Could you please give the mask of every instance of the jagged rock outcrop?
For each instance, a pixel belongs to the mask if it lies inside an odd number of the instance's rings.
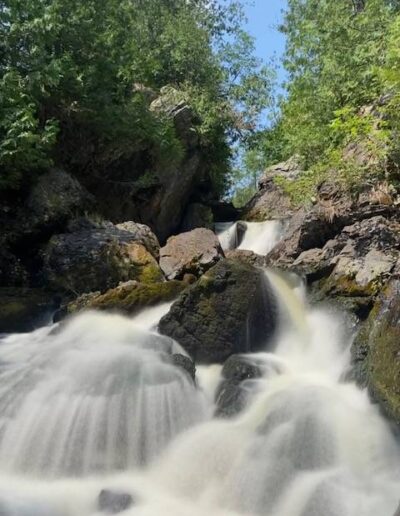
[[[222,260],[202,276],[198,282],[183,292],[172,306],[168,314],[161,319],[158,327],[161,334],[172,337],[182,346],[197,363],[223,362],[232,354],[258,350],[267,345],[268,338],[272,337],[276,324],[276,302],[263,272],[257,268],[231,260]]]
[[[94,292],[87,294],[83,294],[76,299],[67,304],[60,312],[56,318],[59,319],[83,310],[93,309],[100,310],[116,311],[131,315],[138,313],[142,309],[175,299],[183,289],[187,287],[187,283],[180,281],[175,281],[148,283],[141,283],[134,280],[122,283],[115,288],[108,290],[104,293]]]
[[[120,230],[127,231],[133,235],[136,241],[143,245],[147,250],[155,259],[159,260],[160,250],[160,245],[158,240],[156,236],[149,227],[144,224],[137,223],[132,221],[127,221],[122,223],[116,224],[116,228]]]
[[[115,223],[127,220],[139,221],[151,227],[162,242],[179,229],[188,206],[193,202],[201,202],[201,198],[212,198],[212,185],[210,180],[204,151],[199,136],[198,127],[201,122],[181,92],[170,86],[166,86],[160,90],[158,97],[150,103],[150,109],[155,115],[169,118],[174,126],[177,137],[182,147],[181,157],[167,161],[158,159],[152,149],[138,148],[137,153],[129,158],[126,163],[122,163],[106,172],[88,177],[83,177],[86,186],[95,196],[104,217]]]
[[[47,283],[55,288],[76,293],[90,292],[99,290],[103,291],[116,286],[119,282],[134,279],[145,282],[163,280],[163,275],[154,256],[146,248],[153,249],[154,243],[154,236],[144,235],[141,227],[136,231],[129,229],[119,228],[110,223],[106,223],[98,227],[93,226],[70,233],[65,233],[53,236],[43,251],[44,275]],[[143,237],[138,240],[138,231]]]
[[[288,160],[270,167],[265,171],[259,182],[259,191],[249,202],[244,208],[241,218],[248,221],[262,221],[270,219],[280,219],[287,218],[291,216],[295,208],[290,199],[276,183],[275,180],[278,176],[282,177],[289,181],[296,179],[302,172],[302,168],[298,157],[294,156]]]
[[[367,386],[372,398],[379,402],[380,406],[389,417],[398,424],[400,424],[400,328],[399,324],[400,318],[400,280],[397,273],[381,293],[378,298],[367,320],[363,325],[352,346],[352,353],[355,377],[360,385]]]
[[[211,229],[198,228],[188,232],[182,233],[176,236],[170,237],[165,245],[160,252],[160,266],[165,275],[168,279],[182,279],[185,274],[193,274],[199,276],[218,262],[224,255],[218,239]]]
[[[237,249],[233,249],[225,252],[225,256],[230,259],[232,259],[243,263],[257,266],[261,267],[265,267],[267,263],[266,257],[257,254],[252,251],[248,250]]]
[[[303,252],[288,268],[306,276],[310,283],[318,281],[314,288],[315,292],[314,296],[315,300],[326,298],[334,299],[363,319],[373,304],[373,299],[390,277],[400,256],[400,225],[397,221],[389,220],[379,215],[345,227],[334,239],[328,241],[322,249],[313,249]]]
[[[372,201],[366,194],[358,199],[354,200],[335,183],[322,183],[319,188],[316,204],[311,209],[303,208],[299,209],[290,220],[284,236],[268,256],[269,262],[276,266],[286,267],[291,265],[302,252],[317,248],[321,248],[330,240],[334,238],[346,227],[366,219],[381,215],[387,217],[391,216],[395,211],[395,206]]]

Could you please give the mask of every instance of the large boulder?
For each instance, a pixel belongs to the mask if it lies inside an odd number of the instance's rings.
[[[218,239],[212,230],[204,228],[197,228],[189,232],[183,233],[169,238],[166,244],[160,251],[160,265],[165,275],[169,279],[181,279],[186,274],[200,275],[217,263],[224,255]]]
[[[5,286],[13,286],[26,287],[40,284],[37,277],[40,270],[40,260],[39,256],[40,246],[45,242],[56,232],[63,232],[71,220],[87,212],[92,213],[95,207],[94,199],[76,178],[63,170],[54,168],[38,176],[33,184],[26,183],[24,189],[14,192],[7,191],[2,193],[0,201],[0,226],[2,230],[0,234],[0,285]]]
[[[281,219],[290,217],[295,209],[290,199],[278,185],[275,181],[277,177],[282,177],[289,181],[293,181],[302,173],[302,169],[299,158],[295,156],[285,162],[279,163],[268,168],[264,173],[259,183],[259,191],[249,202],[243,209],[241,219],[249,221],[263,221],[271,219]]]
[[[2,287],[0,290],[0,333],[28,332],[50,321],[51,316],[57,307],[56,300],[49,293],[37,288],[21,288],[11,287],[13,288]]]
[[[145,246],[147,239],[138,239],[138,234],[133,231],[115,226],[109,222],[98,227],[90,227],[69,233],[65,233],[53,236],[45,247],[43,255],[45,280],[54,287],[75,293],[80,293],[94,291],[104,291],[117,285],[122,281],[134,279],[144,282],[160,281],[164,278],[155,258]],[[146,247],[153,249],[154,238],[152,237]]]
[[[387,416],[400,425],[400,328],[399,324],[400,318],[400,280],[398,276],[390,281],[378,298],[367,320],[356,337],[352,347],[352,353],[355,377],[359,384],[367,387],[374,400],[376,400],[387,415]]]
[[[187,284],[181,281],[175,281],[148,283],[141,283],[131,279],[130,281],[122,283],[115,288],[108,290],[104,293],[96,292],[81,295],[77,299],[70,302],[62,309],[58,315],[58,319],[75,313],[79,311],[88,309],[114,311],[121,312],[130,315],[135,314],[145,308],[153,306],[163,302],[169,302],[176,298],[183,289],[187,287]]]
[[[36,227],[45,228],[62,228],[65,223],[79,214],[86,212],[90,212],[94,205],[94,199],[80,183],[77,179],[61,169],[52,169],[47,172],[39,176],[38,180],[33,187],[26,202],[26,208],[31,218],[32,228]]]
[[[161,320],[159,324],[160,332],[178,341],[195,361],[205,363],[222,362],[234,353],[242,353],[264,349],[273,335],[276,324],[276,301],[263,271],[252,266],[230,260],[222,260],[202,276],[199,281],[181,294],[168,313]]]

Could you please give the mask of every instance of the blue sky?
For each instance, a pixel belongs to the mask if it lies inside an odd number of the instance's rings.
[[[285,46],[285,37],[278,31],[277,27],[282,20],[282,10],[286,8],[286,0],[252,0],[245,6],[245,10],[248,20],[247,30],[255,39],[257,55],[264,60],[268,62],[275,54],[278,59],[282,56]],[[280,83],[284,80],[284,72],[281,67],[278,71],[278,79]]]

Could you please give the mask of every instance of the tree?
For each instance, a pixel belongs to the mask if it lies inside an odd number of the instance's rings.
[[[144,91],[149,88],[156,91],[169,84],[181,91],[198,113],[200,121],[199,132],[208,151],[210,166],[215,172],[222,189],[229,166],[231,139],[244,138],[256,124],[258,109],[268,101],[268,76],[252,56],[253,46],[241,29],[242,13],[239,2],[222,3],[208,0],[45,0],[1,0],[0,8],[0,186],[18,186],[54,162],[81,174],[109,171],[143,147],[166,157],[179,155],[179,144],[169,121],[151,112]],[[233,76],[232,69],[241,65],[240,75]],[[231,53],[223,54],[221,49],[227,50],[228,37]]]

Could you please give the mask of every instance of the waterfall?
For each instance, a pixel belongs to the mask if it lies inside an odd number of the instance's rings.
[[[398,504],[400,481],[400,448],[386,421],[364,391],[345,379],[350,363],[351,330],[346,327],[342,314],[309,307],[303,284],[297,278],[272,271],[265,271],[279,301],[280,320],[273,352],[263,352],[245,356],[260,369],[260,378],[243,381],[247,402],[244,410],[232,419],[216,419],[214,400],[221,374],[221,365],[198,366],[196,386],[186,372],[171,364],[170,353],[184,353],[179,344],[158,334],[153,327],[169,305],[152,308],[132,318],[102,313],[84,313],[62,324],[45,327],[28,334],[9,335],[0,339],[0,514],[6,516],[100,516],[96,498],[102,488],[113,489],[131,494],[135,503],[121,514],[128,516],[361,516],[393,516]]]
[[[175,342],[143,328],[152,324],[152,309],[142,316],[141,325],[121,316],[96,313],[88,313],[70,321],[65,328],[53,329],[45,328],[27,335],[8,337],[2,341],[0,349],[0,460],[2,469],[47,476],[76,475],[127,469],[147,462],[161,451],[174,435],[203,418],[204,404],[187,374],[168,362],[168,355],[173,351],[181,351]]]
[[[248,250],[260,255],[266,255],[279,241],[283,235],[284,225],[284,221],[274,220],[260,222],[238,222],[222,223],[216,224],[216,232],[220,240],[221,246],[224,250],[240,249],[241,250]]]

